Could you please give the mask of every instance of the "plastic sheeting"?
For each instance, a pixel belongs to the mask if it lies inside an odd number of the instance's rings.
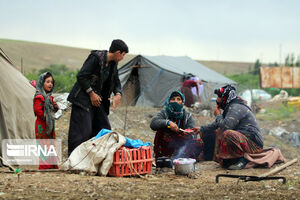
[[[64,112],[62,112],[66,110],[70,107],[71,103],[68,101],[67,100],[69,93],[64,93],[60,95],[55,97],[54,100],[57,104],[59,108],[59,110],[54,114],[54,118],[57,119],[58,119],[62,116]]]
[[[126,141],[125,145],[124,145],[125,147],[134,148],[138,148],[142,146],[149,146],[152,144],[149,142],[143,143],[142,141],[137,139],[135,140],[125,137]],[[103,129],[95,136],[94,140],[95,140],[113,131],[107,129]]]

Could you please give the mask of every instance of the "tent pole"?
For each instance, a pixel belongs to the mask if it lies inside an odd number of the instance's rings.
[[[126,131],[127,117],[127,110],[128,106],[126,102],[125,112],[125,116],[124,125],[124,136],[126,136]]]

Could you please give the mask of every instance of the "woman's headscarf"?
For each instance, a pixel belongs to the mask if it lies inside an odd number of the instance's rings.
[[[35,98],[37,95],[41,95],[43,96],[45,101],[44,108],[44,116],[46,120],[46,132],[48,135],[53,131],[54,127],[54,119],[52,115],[52,113],[55,110],[51,101],[49,97],[50,95],[51,97],[54,86],[54,80],[52,74],[49,72],[45,72],[40,75],[39,78],[38,82],[36,86],[36,92],[34,96]],[[46,74],[49,78],[51,76],[53,80],[53,85],[52,90],[48,93],[45,92],[44,87],[45,78]]]
[[[246,101],[241,98],[242,97],[237,96],[236,91],[236,90],[233,86],[229,85],[227,85],[223,87],[215,90],[214,92],[221,98],[221,102],[217,102],[217,104],[219,107],[220,108],[224,110],[225,111],[221,114],[225,117],[227,113],[229,108],[229,104],[234,103],[241,104],[245,106],[250,110],[252,109],[248,107]]]
[[[229,105],[230,102],[237,98],[236,90],[235,87],[234,87],[230,85],[227,85],[223,87],[215,90],[214,92],[220,99],[221,97],[221,102],[217,102],[217,103],[219,107],[220,108],[224,110],[227,105]]]
[[[183,106],[185,101],[185,97],[184,96],[181,92],[177,91],[173,91],[169,96],[166,102],[165,103],[165,110],[166,110],[169,117],[172,118],[178,119],[182,119],[184,115],[184,110]],[[171,98],[175,97],[176,96],[180,96],[182,100],[182,104],[180,105],[176,102],[170,102]]]

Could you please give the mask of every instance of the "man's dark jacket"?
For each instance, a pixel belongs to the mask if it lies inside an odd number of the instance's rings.
[[[77,81],[73,87],[68,97],[68,101],[75,105],[80,107],[88,111],[92,108],[92,106],[88,92],[91,89],[101,97],[102,101],[101,103],[106,113],[109,114],[109,110],[110,102],[108,99],[113,91],[116,95],[116,93],[121,93],[121,84],[118,76],[117,63],[113,61],[109,63],[110,72],[106,81],[103,83],[104,77],[104,71],[105,65],[107,58],[107,51],[103,51],[93,50],[88,57],[84,63],[77,75]]]

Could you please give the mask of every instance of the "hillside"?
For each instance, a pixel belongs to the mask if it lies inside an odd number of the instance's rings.
[[[219,61],[210,61],[196,60],[199,62],[206,66],[207,66],[216,71],[222,74],[230,75],[237,74],[246,73],[249,71],[249,67],[252,69],[254,67],[254,63],[242,62],[237,62]]]
[[[15,64],[20,71],[21,59],[22,57],[23,61],[23,65],[26,73],[30,72],[34,69],[41,69],[47,67],[51,64],[65,64],[69,68],[73,69],[77,69],[81,67],[83,63],[90,51],[90,49],[79,48],[57,45],[43,43],[33,42],[14,40],[4,39],[0,39],[0,46],[4,51],[11,59]],[[253,63],[234,62],[214,61],[209,61],[197,60],[197,61],[214,70],[222,74],[232,75],[233,74],[238,74],[248,72],[249,66],[253,67]],[[128,54],[119,64],[120,67],[127,62],[136,55]]]
[[[90,51],[90,49],[79,48],[57,45],[42,43],[22,41],[14,40],[0,39],[0,46],[3,50],[11,59],[20,71],[21,61],[21,57],[23,60],[23,65],[25,69],[25,74],[35,69],[40,69],[48,67],[51,64],[65,64],[69,68],[73,69],[77,69],[81,67],[84,61],[88,55]],[[124,64],[130,60],[134,55],[126,55],[124,59],[119,65],[120,66]]]

